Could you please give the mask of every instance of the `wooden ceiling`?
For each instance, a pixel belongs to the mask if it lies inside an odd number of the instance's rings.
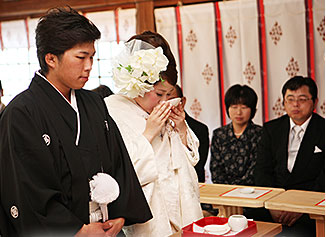
[[[147,2],[155,7],[171,6],[175,6],[179,4],[184,4],[206,2],[210,2],[206,0],[138,0],[0,0],[0,21],[19,19],[22,19],[28,17],[38,17],[44,14],[49,8],[68,5],[80,11],[84,12],[106,10],[112,10],[118,8],[135,8],[138,3],[145,4]]]

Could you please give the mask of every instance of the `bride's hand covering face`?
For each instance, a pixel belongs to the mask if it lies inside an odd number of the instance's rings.
[[[171,108],[172,106],[168,103],[164,102],[160,102],[160,104],[155,107],[147,119],[146,123],[146,127],[144,133],[143,133],[146,138],[151,142],[160,132],[171,112]]]
[[[154,108],[154,107],[158,106],[160,102],[166,101],[169,99],[170,95],[174,88],[169,82],[165,81],[164,82],[160,81],[154,85],[154,89],[152,91],[145,93],[144,97],[140,96],[138,96],[135,100],[142,108],[144,110],[149,114],[151,114]]]
[[[149,116],[146,122],[146,127],[144,133],[144,135],[151,143],[154,137],[158,135],[171,113],[172,104],[165,102],[169,98],[170,94],[173,90],[174,87],[166,81],[162,82],[160,81],[154,85],[154,90],[149,92],[145,93],[144,97],[138,96],[135,100],[139,106],[147,112]]]
[[[169,119],[170,119],[175,123],[175,127],[180,134],[185,134],[187,130],[187,127],[185,121],[185,113],[182,104],[179,104],[179,105],[175,107],[175,106],[172,107],[171,112]]]

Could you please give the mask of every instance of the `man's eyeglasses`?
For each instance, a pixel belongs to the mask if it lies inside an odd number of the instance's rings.
[[[312,100],[312,98],[309,98],[305,96],[301,96],[297,98],[296,98],[292,96],[287,96],[289,97],[285,98],[285,101],[290,104],[295,104],[293,103],[298,102],[298,104],[303,104],[307,102],[308,100]]]

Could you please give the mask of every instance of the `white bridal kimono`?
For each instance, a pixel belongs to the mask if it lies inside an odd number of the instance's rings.
[[[188,127],[187,136],[187,142],[189,149],[183,145],[178,133],[175,132],[170,124],[166,125],[162,130],[160,135],[153,139],[152,145],[143,135],[145,128],[148,114],[131,99],[121,95],[112,95],[104,99],[110,113],[117,124],[121,133],[143,190],[150,207],[154,218],[143,224],[137,224],[123,228],[127,236],[161,237],[168,236],[179,230],[183,227],[201,218],[202,214],[199,197],[199,190],[197,176],[193,166],[198,162],[199,158],[198,149],[199,141],[192,131]]]

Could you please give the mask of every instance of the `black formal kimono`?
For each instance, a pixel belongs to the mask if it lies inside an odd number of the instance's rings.
[[[30,235],[51,236],[55,234],[62,234],[73,235],[85,224],[89,224],[89,180],[99,172],[107,173],[116,179],[120,188],[120,194],[118,199],[108,205],[109,219],[124,217],[126,225],[145,222],[152,217],[151,213],[144,196],[118,128],[109,115],[102,99],[94,93],[83,89],[75,91],[80,119],[80,134],[77,146],[76,139],[78,131],[76,112],[49,82],[39,76],[35,75],[28,89],[17,96],[7,107],[0,120],[0,198],[1,202],[0,213],[0,230],[3,236]]]

